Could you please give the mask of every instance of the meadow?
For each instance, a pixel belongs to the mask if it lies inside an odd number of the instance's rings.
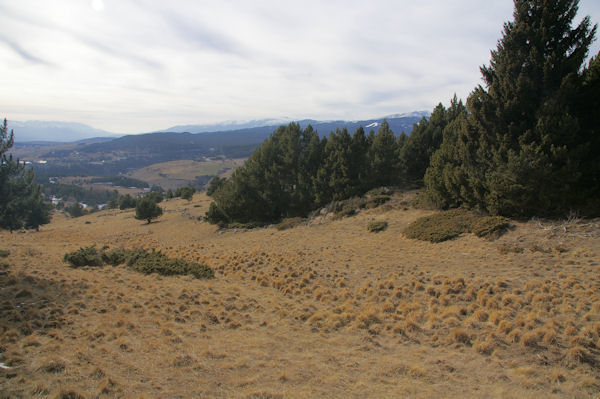
[[[0,369],[0,397],[102,398],[123,397],[166,398],[382,398],[415,397],[548,398],[596,398],[600,393],[600,221],[573,218],[559,221],[511,220],[507,232],[490,240],[467,233],[448,241],[433,243],[406,238],[403,232],[413,220],[438,212],[412,208],[413,193],[395,193],[392,200],[377,208],[361,210],[356,216],[339,218],[325,212],[292,228],[222,229],[197,219],[206,212],[210,199],[201,193],[190,201],[175,199],[160,203],[166,212],[151,225],[134,219],[134,211],[106,210],[74,219],[58,214],[38,232],[0,232],[0,356],[0,362],[10,368]],[[188,276],[143,275],[124,266],[70,268],[62,259],[64,254],[94,244],[99,248],[141,248],[208,265],[216,271],[214,279],[203,280]]]
[[[184,186],[194,184],[197,176],[216,175],[221,175],[228,176],[237,167],[243,163],[244,159],[228,159],[224,160],[194,161],[196,160],[181,160],[158,163],[137,169],[129,173],[128,176],[147,182],[151,185],[158,185],[165,189],[175,189]]]

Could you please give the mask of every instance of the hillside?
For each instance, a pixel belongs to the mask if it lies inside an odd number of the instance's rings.
[[[599,220],[552,222],[534,220],[526,222],[512,221],[512,229],[492,242],[469,234],[438,245],[404,238],[401,230],[419,217],[432,212],[410,208],[411,193],[397,194],[390,203],[337,221],[324,214],[307,225],[281,231],[274,228],[223,231],[196,219],[206,211],[210,199],[198,193],[191,202],[177,199],[161,203],[166,213],[150,226],[133,219],[133,211],[104,211],[72,220],[58,214],[38,232],[0,233],[2,249],[10,250],[0,275],[2,312],[0,333],[1,362],[12,368],[1,370],[0,391],[6,397],[41,397],[78,391],[82,397],[333,398],[433,397],[590,398],[600,395],[600,252]],[[138,274],[123,266],[72,269],[61,261],[65,253],[91,244],[156,249],[167,254],[207,264],[217,271],[213,280]],[[367,232],[366,225],[371,220],[388,220],[389,228],[377,234]]]
[[[149,183],[151,186],[156,185],[161,187],[166,190],[170,189],[174,190],[183,186],[191,186],[199,184],[205,184],[210,180],[211,176],[222,175],[228,175],[236,168],[243,163],[244,159],[234,159],[230,160],[223,160],[205,161],[201,162],[192,160],[182,160],[159,163],[138,169],[127,174],[129,176]]]

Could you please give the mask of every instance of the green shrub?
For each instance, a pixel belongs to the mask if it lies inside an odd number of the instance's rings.
[[[376,196],[387,196],[391,195],[394,191],[391,187],[377,187],[379,188],[374,188],[370,190],[366,193],[366,195],[371,197]]]
[[[334,221],[335,220],[341,219],[345,217],[353,216],[357,213],[356,212],[355,208],[345,208],[340,211],[335,213],[334,217]]]
[[[333,208],[332,209],[334,213],[350,212],[349,210],[355,211],[357,209],[361,209],[365,208],[367,201],[364,197],[354,197],[345,200],[337,201],[333,204]],[[350,216],[356,213],[349,213]]]
[[[122,249],[117,249],[110,251],[106,251],[107,247],[102,248],[99,252],[93,245],[64,255],[64,261],[70,263],[73,267],[88,266],[100,266],[107,264],[115,266],[125,263],[129,267],[135,270],[146,274],[155,273],[168,276],[173,275],[192,275],[197,278],[210,278],[214,277],[214,271],[209,267],[205,265],[190,262],[180,259],[172,259],[159,252],[147,252],[141,249],[128,250]]]
[[[136,250],[130,252],[127,262],[127,266],[142,273],[147,274],[156,273],[167,276],[174,275],[192,275],[197,278],[214,278],[214,272],[211,268],[205,265],[189,262],[182,259],[173,259],[168,257],[160,252],[147,252],[143,250]]]
[[[421,191],[415,196],[410,205],[418,209],[435,210],[440,209],[438,205],[431,197],[429,193],[425,191]]]
[[[130,255],[130,251],[122,249],[116,249],[109,252],[103,251],[101,254],[101,258],[103,262],[110,265],[115,266],[125,263]]]
[[[152,219],[154,219],[162,215],[163,211],[153,200],[148,197],[144,197],[137,201],[135,209],[135,219],[142,220],[146,220],[149,225]]]
[[[258,228],[263,227],[267,224],[260,222],[248,222],[244,223],[240,222],[234,222],[232,223],[218,223],[219,227],[231,229],[246,229],[246,230]]]
[[[366,208],[370,209],[375,208],[386,203],[387,202],[391,199],[391,197],[387,195],[377,195],[369,198],[366,204]]]
[[[420,218],[413,222],[405,229],[404,234],[409,238],[433,242],[439,242],[451,239],[456,237],[463,233],[467,233],[471,232],[480,237],[488,237],[499,234],[509,226],[509,220],[503,217],[487,216],[480,215],[463,209],[457,209],[453,210],[440,212],[430,216]]]
[[[307,219],[299,217],[295,217],[293,218],[287,218],[285,219],[275,226],[279,231],[285,230],[296,227],[307,223]]]
[[[510,223],[509,219],[504,217],[498,216],[488,216],[476,220],[472,223],[471,230],[476,236],[481,237],[490,237],[497,234],[500,234],[501,232],[509,227]]]
[[[130,195],[128,194],[122,195],[124,196],[119,197],[118,204],[119,209],[122,210],[128,209],[137,207],[136,206],[137,200]]]
[[[371,221],[373,222],[369,222],[367,226],[367,230],[371,232],[377,232],[384,231],[388,226],[388,222],[386,221]]]
[[[101,266],[103,263],[101,255],[94,245],[87,247],[82,247],[75,251],[64,255],[63,260],[68,263],[73,267],[92,266]]]
[[[4,250],[0,249],[0,258],[5,258],[9,256],[10,255],[10,251],[8,250]]]

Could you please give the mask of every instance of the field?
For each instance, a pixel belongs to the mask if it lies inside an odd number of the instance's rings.
[[[418,217],[434,213],[409,206],[410,194],[398,194],[383,206],[338,220],[325,215],[292,229],[221,230],[197,219],[208,208],[209,198],[197,193],[191,202],[177,199],[162,203],[166,213],[151,225],[133,219],[133,211],[107,210],[72,220],[59,214],[39,232],[0,233],[0,250],[8,250],[0,274],[0,362],[11,368],[0,369],[0,397],[110,398],[115,397],[176,398],[396,398],[400,397],[561,398],[598,398],[600,389],[600,221],[574,219],[563,221],[511,221],[511,229],[497,239],[487,240],[468,234],[437,244],[407,239],[401,232]],[[99,246],[155,249],[172,256],[206,264],[214,268],[217,276],[212,280],[139,274],[123,266],[71,268],[61,260],[65,253],[93,244]],[[377,233],[366,230],[373,221],[387,221],[387,228]]]
[[[147,182],[151,185],[158,185],[165,189],[175,189],[184,186],[193,184],[197,176],[208,175],[228,175],[233,170],[243,163],[243,159],[229,159],[225,160],[201,161],[186,160],[172,161],[154,164],[149,166],[138,169],[128,174],[128,176]]]

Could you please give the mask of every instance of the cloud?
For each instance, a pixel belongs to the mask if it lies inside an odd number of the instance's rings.
[[[0,42],[4,42],[10,48],[23,59],[29,62],[34,64],[51,65],[51,63],[44,60],[40,58],[35,56],[27,51],[14,41],[8,39],[4,37],[0,36]]]
[[[489,63],[490,52],[500,38],[503,22],[512,18],[512,2],[469,0],[423,0],[418,2],[405,0],[347,0],[283,2],[273,0],[206,2],[191,0],[172,0],[169,4],[156,0],[102,0],[103,9],[92,1],[54,0],[50,2],[21,0],[0,6],[0,21],[2,25],[0,74],[4,79],[0,108],[10,111],[9,119],[43,119],[46,114],[57,120],[72,120],[119,132],[153,131],[173,125],[288,116],[292,118],[357,119],[434,107],[439,101],[447,103],[454,93],[463,98],[481,81],[479,66]],[[592,14],[592,21],[600,21],[600,6],[596,0],[581,0],[581,13]]]

